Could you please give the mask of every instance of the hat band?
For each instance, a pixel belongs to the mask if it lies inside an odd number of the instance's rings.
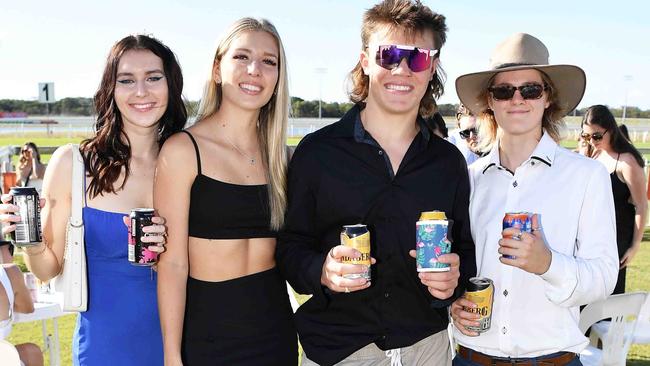
[[[537,64],[527,63],[508,63],[504,64],[501,64],[494,68],[496,70],[510,67],[525,66],[530,66],[535,65]]]

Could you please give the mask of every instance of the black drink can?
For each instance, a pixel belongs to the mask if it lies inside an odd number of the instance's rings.
[[[36,245],[42,241],[40,217],[40,211],[39,196],[35,188],[31,187],[11,187],[9,194],[13,196],[13,204],[19,207],[18,213],[22,220],[16,224],[16,230],[11,233],[11,238],[14,245],[22,247]]]
[[[131,264],[139,266],[152,266],[157,261],[157,253],[149,250],[146,248],[151,244],[142,242],[141,238],[148,235],[142,231],[142,229],[153,224],[152,219],[154,216],[154,209],[150,208],[136,208],[131,211],[130,218],[130,224],[128,228],[129,237],[128,240],[128,259]]]

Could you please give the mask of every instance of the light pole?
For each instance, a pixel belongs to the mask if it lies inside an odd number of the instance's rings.
[[[624,76],[625,86],[625,99],[623,108],[622,121],[621,123],[623,124],[625,123],[626,115],[628,92],[628,85],[630,81],[634,78],[630,75],[626,75]]]
[[[322,75],[328,74],[327,73],[328,69],[323,67],[318,67],[320,68],[315,68],[314,71],[318,76],[319,82],[319,109],[318,118],[321,119],[322,117]]]

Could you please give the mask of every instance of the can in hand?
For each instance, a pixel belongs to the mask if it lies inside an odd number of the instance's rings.
[[[38,245],[42,240],[41,228],[39,196],[35,188],[31,187],[12,187],[8,193],[13,196],[13,204],[19,207],[18,213],[22,220],[16,223],[16,229],[11,234],[12,243],[16,246],[23,247]]]
[[[141,238],[144,236],[149,236],[141,230],[147,226],[151,226],[154,215],[154,208],[134,208],[130,214],[130,224],[128,228],[128,259],[131,264],[139,266],[151,266],[156,263],[157,257],[157,253],[146,248],[151,244],[147,243],[143,243]]]
[[[450,270],[450,264],[438,262],[439,256],[450,253],[451,247],[451,243],[448,239],[448,230],[452,224],[452,220],[447,220],[445,213],[440,211],[429,211],[427,212],[422,212],[419,221],[416,222],[416,268],[418,272],[441,272]]]
[[[480,323],[478,327],[470,326],[466,326],[466,329],[480,333],[486,332],[490,328],[494,295],[494,287],[493,282],[491,279],[484,277],[471,277],[464,297],[468,300],[476,304],[477,308],[468,308],[464,307],[465,311],[478,314],[480,318],[476,320]]]
[[[369,281],[371,280],[370,269],[371,262],[370,247],[370,235],[366,225],[360,224],[354,225],[344,225],[341,234],[341,245],[352,247],[361,253],[361,257],[357,259],[344,256],[341,261],[342,263],[353,264],[361,264],[365,266],[365,270],[361,273],[346,274],[342,276],[349,279],[364,278]]]
[[[532,233],[532,214],[527,212],[517,212],[515,213],[506,213],[503,219],[503,225],[502,227],[504,230],[508,228],[517,227],[523,232]],[[519,235],[513,236],[504,236],[504,238],[511,238],[516,240],[520,240]],[[516,257],[509,255],[503,255],[504,258],[512,259],[516,259]]]

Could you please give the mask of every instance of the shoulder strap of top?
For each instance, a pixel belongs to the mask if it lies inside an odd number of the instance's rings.
[[[618,171],[617,170],[617,166],[620,158],[620,154],[622,153],[618,153],[617,160],[616,160],[614,172]]]
[[[199,150],[198,145],[190,132],[185,130],[180,131],[186,133],[189,137],[194,146],[196,154],[197,162],[197,166],[199,176],[201,173],[201,162]]]

